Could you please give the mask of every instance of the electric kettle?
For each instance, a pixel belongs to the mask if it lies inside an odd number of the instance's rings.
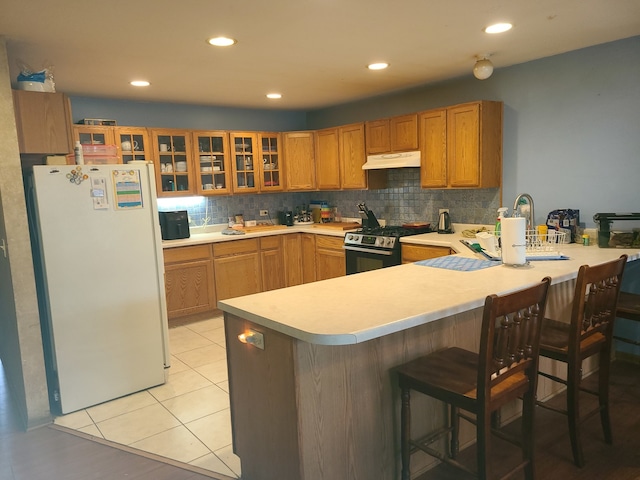
[[[445,211],[445,212],[440,213],[437,231],[440,234],[449,234],[454,232],[451,225],[451,221],[449,213]]]

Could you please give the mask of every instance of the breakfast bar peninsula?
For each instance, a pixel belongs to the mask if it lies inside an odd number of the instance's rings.
[[[484,299],[491,293],[502,294],[535,284],[547,275],[553,279],[546,314],[568,321],[575,279],[580,265],[604,263],[627,253],[630,262],[640,259],[640,249],[603,249],[572,244],[562,247],[569,260],[539,261],[517,268],[499,265],[472,271],[460,271],[413,264],[408,264],[221,301],[218,305],[224,311],[234,451],[241,459],[242,479],[249,480],[393,480],[399,478],[399,398],[394,368],[417,357],[451,345],[477,351]],[[427,397],[416,399],[419,411],[435,412],[422,419],[414,418],[414,430],[432,430],[443,423],[444,408]],[[414,475],[431,466],[432,459],[416,455],[411,463]],[[537,396],[542,399],[552,394],[551,385],[540,380]],[[473,251],[464,252],[451,242],[458,256],[474,257]],[[463,442],[473,442],[473,434],[463,431]],[[425,235],[425,244],[433,244],[433,236]]]

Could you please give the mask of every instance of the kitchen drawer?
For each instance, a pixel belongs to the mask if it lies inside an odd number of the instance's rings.
[[[238,240],[217,243],[213,245],[213,253],[214,257],[218,257],[232,255],[247,253],[257,253],[259,250],[259,238],[252,239]]]
[[[194,260],[205,259],[209,259],[211,255],[211,245],[209,244],[193,246],[171,248],[163,250],[164,262],[166,264],[177,263]]]
[[[258,240],[260,240],[260,249],[263,250],[277,249],[281,247],[281,243],[282,235],[275,235],[273,236],[262,237]]]
[[[416,245],[408,244],[402,244],[401,249],[402,263],[411,263],[422,260],[450,255],[452,252],[449,247]]]
[[[344,237],[337,237],[325,235],[316,235],[316,249],[338,249],[342,250],[344,243]]]

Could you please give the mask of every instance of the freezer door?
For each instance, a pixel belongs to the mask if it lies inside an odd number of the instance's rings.
[[[53,393],[61,413],[70,412],[164,383],[166,350],[166,313],[157,210],[153,182],[146,165],[135,166],[121,165],[98,166],[86,165],[80,168],[72,166],[39,166],[33,168],[33,183],[41,264],[36,266],[36,274],[41,276],[39,296],[43,297],[46,310],[40,316],[47,324],[42,333],[50,336],[53,358],[47,363],[55,370],[49,373],[56,377],[59,390]]]

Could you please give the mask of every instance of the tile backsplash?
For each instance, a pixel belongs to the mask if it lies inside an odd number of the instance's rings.
[[[268,210],[272,221],[277,222],[277,212],[284,210],[295,210],[296,206],[308,205],[311,201],[322,200],[337,208],[340,216],[359,218],[357,203],[364,201],[379,219],[385,219],[388,225],[398,225],[406,222],[425,221],[433,224],[437,222],[439,208],[448,208],[452,221],[456,223],[493,224],[500,204],[500,188],[452,190],[420,188],[419,168],[402,168],[388,170],[388,187],[379,190],[330,191],[220,196],[216,197],[189,197],[166,199],[162,198],[158,199],[159,209],[163,211],[174,210],[188,210],[192,226],[198,226],[227,223],[230,215],[242,214],[245,220],[267,221],[270,217],[259,217],[259,210]]]

